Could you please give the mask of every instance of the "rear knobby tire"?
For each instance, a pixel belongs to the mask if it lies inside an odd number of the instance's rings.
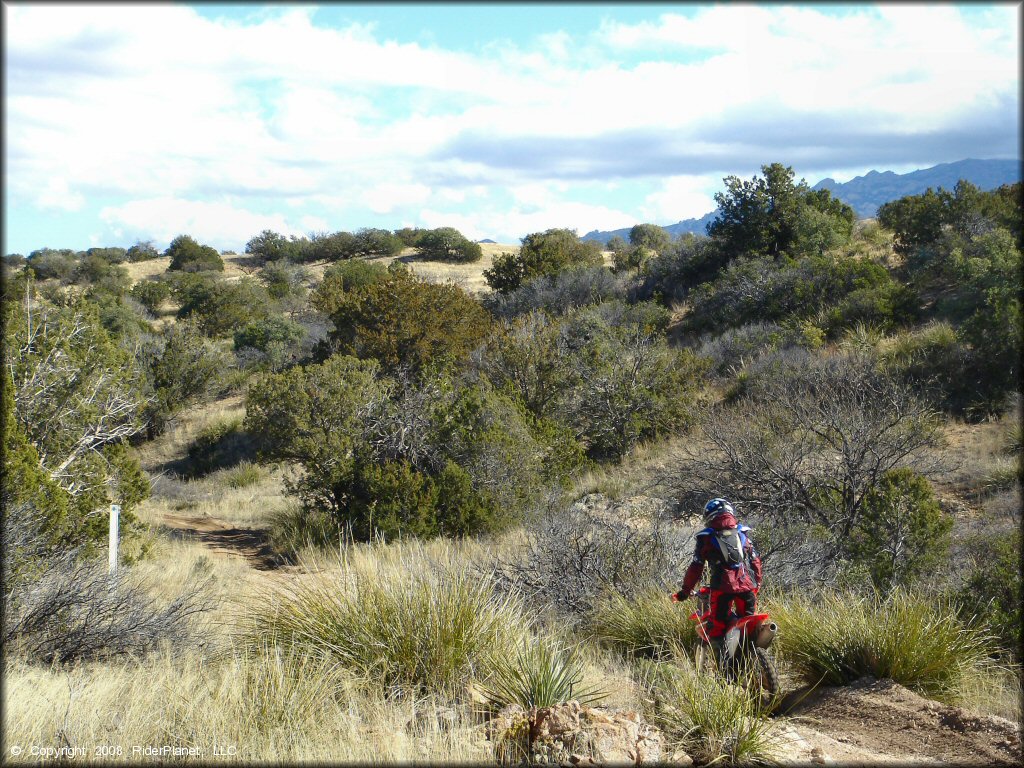
[[[754,654],[753,685],[760,692],[762,704],[769,706],[781,694],[781,682],[773,658],[767,649],[756,646],[753,650]]]

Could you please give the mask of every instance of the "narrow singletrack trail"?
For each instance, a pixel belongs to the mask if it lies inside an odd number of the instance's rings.
[[[197,517],[167,513],[162,516],[161,523],[170,536],[191,539],[204,544],[216,553],[242,558],[255,570],[268,572],[283,569],[288,567],[283,558],[274,551],[269,542],[268,532],[264,529],[241,527],[209,516]]]

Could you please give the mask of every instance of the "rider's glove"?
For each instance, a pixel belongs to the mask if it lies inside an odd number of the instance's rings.
[[[671,595],[672,602],[680,602],[684,601],[689,597],[689,593],[685,593],[681,590]]]

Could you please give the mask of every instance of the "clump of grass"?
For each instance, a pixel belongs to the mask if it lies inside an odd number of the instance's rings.
[[[292,504],[272,514],[269,519],[269,537],[274,550],[280,552],[295,560],[305,549],[322,550],[332,549],[337,551],[343,540],[342,531],[330,515],[324,512],[304,510],[299,504]]]
[[[482,687],[482,692],[492,705],[500,708],[513,703],[527,709],[549,707],[572,700],[585,704],[597,702],[607,696],[601,689],[579,687],[584,677],[582,660],[577,650],[559,647],[545,639],[538,638],[525,643],[511,656],[502,656],[492,659],[492,672],[489,680]]]
[[[993,650],[992,639],[983,629],[963,623],[952,609],[945,610],[932,598],[898,590],[886,596],[860,597],[852,594],[826,593],[814,601],[798,594],[772,600],[771,614],[779,626],[779,652],[805,679],[843,686],[863,676],[887,678],[932,697],[955,698],[962,683],[972,672],[985,665]]]
[[[992,494],[1013,489],[1024,475],[1024,459],[1018,457],[1001,457],[993,462],[982,482],[983,489],[987,492]]]
[[[242,461],[239,465],[224,472],[224,477],[225,481],[228,486],[235,489],[239,489],[255,485],[262,481],[264,477],[264,470],[258,465],[248,461]]]
[[[306,649],[277,647],[266,641],[245,647],[236,652],[232,662],[237,669],[241,698],[245,705],[239,708],[239,714],[246,719],[245,726],[256,732],[273,728],[301,728],[316,717],[326,708],[337,705],[339,696],[346,688],[345,672],[339,663],[324,654]]]
[[[528,623],[516,598],[498,595],[490,581],[473,577],[464,569],[441,574],[377,571],[371,574],[349,573],[349,583],[324,576],[298,584],[287,593],[269,595],[250,617],[247,635],[251,642],[268,635],[282,648],[315,650],[334,659],[361,678],[387,688],[413,688],[422,692],[453,693],[486,665],[486,660],[511,654]]]
[[[753,765],[774,763],[777,745],[767,714],[756,697],[752,697],[740,686],[728,684],[716,675],[696,674],[691,665],[639,660],[639,682],[649,695],[648,719],[661,728],[668,738],[676,742],[700,764]]]
[[[661,658],[675,649],[693,650],[697,645],[696,623],[687,618],[692,611],[692,606],[681,606],[672,602],[668,592],[652,588],[641,591],[637,596],[626,597],[614,592],[604,595],[596,604],[589,623],[592,634],[598,641],[627,655]]]

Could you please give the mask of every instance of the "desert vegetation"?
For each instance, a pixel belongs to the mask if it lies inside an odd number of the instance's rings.
[[[886,678],[946,705],[1019,720],[1021,413],[1021,186],[983,192],[966,183],[883,205],[877,221],[856,221],[852,209],[773,163],[749,181],[728,177],[709,234],[672,240],[661,227],[642,223],[603,251],[566,228],[528,234],[519,246],[474,244],[453,228],[254,235],[242,255],[222,254],[183,233],[161,254],[148,242],[78,252],[45,248],[4,258],[3,484],[5,741],[86,748],[93,760],[133,759],[133,754],[93,754],[96,744],[171,744],[212,753],[219,744],[237,761],[515,761],[532,756],[516,720],[503,736],[492,725],[518,706],[527,713],[568,702],[641,714],[664,738],[663,757],[686,753],[699,764],[743,764],[787,758],[787,713],[694,668],[696,632],[688,610],[668,601],[690,559],[701,506],[712,495],[732,498],[763,555],[767,578],[761,601],[780,624],[777,656],[790,690]],[[106,573],[107,508],[121,504],[122,546],[117,574]]]

